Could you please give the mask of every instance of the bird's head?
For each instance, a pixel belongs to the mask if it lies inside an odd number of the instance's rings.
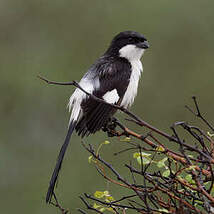
[[[108,50],[107,51],[108,54],[113,55],[114,55],[125,58],[129,60],[139,60],[142,56],[145,50],[145,49],[149,48],[149,44],[146,38],[141,34],[137,32],[131,31],[124,31],[115,36],[112,41]]]

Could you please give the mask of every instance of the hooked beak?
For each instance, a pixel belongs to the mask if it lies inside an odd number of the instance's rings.
[[[136,45],[138,48],[147,49],[149,48],[149,45],[148,41],[144,41],[144,42],[137,43]]]

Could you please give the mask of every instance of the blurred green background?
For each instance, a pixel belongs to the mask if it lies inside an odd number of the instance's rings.
[[[214,83],[214,0],[182,0],[178,1],[166,0],[117,0],[75,0],[54,0],[50,1],[38,0],[1,0],[0,5],[0,119],[0,192],[1,196],[0,205],[1,213],[58,213],[58,209],[45,205],[45,195],[58,152],[65,136],[69,117],[66,107],[69,97],[74,89],[68,86],[49,86],[37,79],[35,75],[40,74],[52,80],[61,81],[79,80],[93,62],[105,51],[114,35],[121,31],[128,30],[134,30],[144,34],[151,44],[151,48],[144,54],[144,73],[139,88],[139,92],[132,110],[148,122],[165,131],[170,132],[169,126],[177,120],[197,121],[184,107],[185,104],[192,105],[191,96],[195,95],[199,98],[200,106],[212,123],[214,123],[213,113],[214,103],[213,95]],[[78,197],[85,192],[92,193],[97,190],[109,189],[116,199],[121,193],[112,185],[107,186],[106,182],[88,162],[88,154],[80,144],[80,138],[74,135],[65,159],[58,184],[57,193],[64,206],[70,209],[73,213],[77,213],[76,208],[84,207]],[[115,139],[108,139],[113,143],[105,147],[105,157],[117,167],[122,167],[124,163],[132,159],[131,155],[112,156],[112,151],[118,151],[124,146]],[[107,138],[105,134],[99,133],[88,138],[87,142],[97,145]]]

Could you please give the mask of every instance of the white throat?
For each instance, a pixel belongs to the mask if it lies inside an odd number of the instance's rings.
[[[120,57],[121,57],[125,58],[131,62],[131,61],[140,60],[144,52],[144,49],[136,47],[135,45],[129,44],[125,46],[120,49],[119,52]]]

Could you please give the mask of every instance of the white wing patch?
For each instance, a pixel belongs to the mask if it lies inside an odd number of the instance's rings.
[[[73,121],[76,121],[81,118],[82,114],[81,103],[85,98],[86,100],[87,95],[79,89],[77,88],[72,95],[69,100],[68,107],[70,112],[72,108],[72,110],[70,119],[70,123],[73,119]],[[93,93],[94,89],[99,88],[100,85],[99,80],[100,79],[88,79],[87,77],[83,77],[79,83],[79,84],[83,89],[89,93]]]
[[[114,104],[118,102],[119,98],[119,96],[116,89],[115,89],[111,91],[108,91],[103,97],[104,100],[109,103]]]

